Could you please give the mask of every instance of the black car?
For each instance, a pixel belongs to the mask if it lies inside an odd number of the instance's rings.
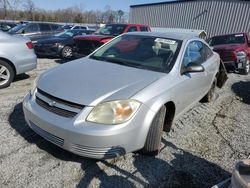
[[[19,35],[27,37],[29,37],[33,43],[36,43],[37,41],[45,36],[48,37],[60,32],[64,31],[62,27],[63,26],[58,25],[58,24],[40,23],[27,23],[23,24],[20,24],[15,27],[14,27],[8,31],[9,34],[14,35]]]
[[[18,25],[16,23],[8,22],[0,22],[0,30],[6,32],[7,32],[12,28]]]
[[[79,35],[84,35],[89,34],[88,30],[67,30],[69,31],[62,32],[51,37],[38,40],[36,44],[34,45],[35,53],[39,56],[49,56],[67,58],[71,58],[73,55],[73,50],[74,42],[73,37]]]

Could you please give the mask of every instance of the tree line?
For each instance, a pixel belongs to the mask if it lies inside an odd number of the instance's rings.
[[[84,6],[82,4],[67,8],[63,9],[53,10],[46,10],[37,8],[32,0],[0,0],[0,19],[12,20],[33,21],[55,22],[72,23],[114,23],[112,22],[118,23],[122,23],[127,22],[128,18],[128,14],[121,10],[114,10],[108,5],[106,5],[103,11],[97,10],[90,10],[88,11],[84,10]]]

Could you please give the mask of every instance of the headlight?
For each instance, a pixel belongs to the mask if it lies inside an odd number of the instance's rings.
[[[246,52],[242,51],[240,51],[235,54],[239,57],[245,57],[246,56]]]
[[[140,106],[140,102],[139,102],[135,100],[118,100],[116,101],[112,101],[99,104],[91,111],[86,120],[90,122],[93,122],[103,124],[112,124],[112,125],[116,124],[120,124],[125,122],[129,120],[136,112]]]

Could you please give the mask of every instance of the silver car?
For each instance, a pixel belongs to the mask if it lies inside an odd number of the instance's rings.
[[[36,87],[25,96],[23,106],[26,121],[35,132],[51,142],[69,151],[79,155],[97,159],[114,157],[139,150],[147,154],[158,154],[161,139],[162,131],[169,131],[173,123],[173,120],[189,109],[200,100],[211,101],[215,87],[220,63],[219,55],[213,52],[205,41],[190,34],[137,32],[139,33],[128,33],[117,37],[101,47],[87,57],[70,62],[49,70],[40,76],[36,83]]]
[[[37,65],[37,58],[34,52],[32,42],[28,39],[21,37],[14,37],[0,31],[0,89],[9,86],[10,84],[13,80],[16,75],[35,69]]]

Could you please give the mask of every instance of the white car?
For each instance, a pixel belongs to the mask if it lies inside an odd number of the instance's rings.
[[[13,80],[16,75],[30,71],[36,68],[37,64],[37,58],[34,52],[33,46],[31,41],[29,39],[21,37],[16,36],[12,36],[1,31],[0,32],[0,89],[3,88],[8,87]]]

